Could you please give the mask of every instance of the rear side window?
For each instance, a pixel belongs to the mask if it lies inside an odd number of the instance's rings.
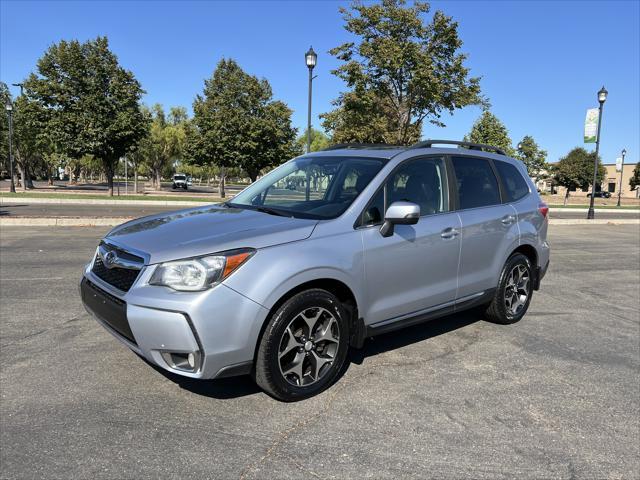
[[[529,193],[529,188],[526,182],[516,167],[508,163],[500,161],[495,161],[494,163],[498,172],[502,179],[503,184],[507,193],[508,201],[512,202],[521,199]]]
[[[497,180],[487,159],[468,157],[453,157],[452,160],[456,176],[460,205],[461,209],[475,208],[501,204],[500,193]]]

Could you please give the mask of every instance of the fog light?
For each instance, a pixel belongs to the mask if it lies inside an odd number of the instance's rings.
[[[161,354],[168,366],[175,369],[192,372],[196,372],[200,367],[200,356],[199,352],[192,352],[188,353],[163,351]]]

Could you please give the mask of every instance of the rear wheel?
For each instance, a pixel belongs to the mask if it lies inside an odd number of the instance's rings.
[[[349,328],[346,312],[336,297],[328,291],[317,289],[312,289],[300,293],[287,300],[271,317],[261,340],[256,361],[255,379],[259,386],[275,398],[286,401],[293,401],[307,398],[321,392],[333,383],[344,364],[348,348]]]
[[[499,284],[491,303],[485,313],[487,319],[493,322],[503,324],[510,324],[519,321],[525,314],[530,304],[533,291],[532,273],[533,271],[530,261],[524,254],[516,253],[511,256],[507,261],[503,269],[500,279]]]

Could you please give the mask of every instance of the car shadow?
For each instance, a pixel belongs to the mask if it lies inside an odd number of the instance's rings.
[[[427,321],[423,323],[367,339],[361,349],[350,349],[348,358],[344,366],[338,375],[335,382],[339,382],[352,364],[361,365],[367,357],[371,357],[445,334],[475,323],[482,320],[482,313],[478,310],[470,310]],[[175,374],[153,364],[141,357],[150,366],[166,378],[172,381],[182,388],[194,394],[217,399],[231,399],[255,394],[262,391],[249,375],[210,380],[193,379]]]
[[[156,371],[182,388],[192,393],[207,397],[219,399],[226,399],[237,398],[261,392],[261,390],[255,383],[252,378],[248,375],[210,380],[206,379],[195,379],[175,374],[149,362],[143,357],[139,357],[146,363]]]
[[[419,324],[369,338],[365,342],[362,349],[351,349],[349,358],[350,362],[359,365],[368,357],[375,356],[393,350],[405,347],[409,345],[427,340],[462,328],[482,320],[483,316],[481,311],[473,309],[430,320]]]

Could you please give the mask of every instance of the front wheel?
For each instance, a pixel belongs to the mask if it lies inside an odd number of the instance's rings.
[[[321,289],[310,289],[292,297],[276,310],[269,320],[260,343],[256,359],[255,380],[260,387],[275,398],[285,401],[296,401],[318,394],[332,384],[343,367],[348,349],[349,325],[347,313],[337,298],[329,292]]]
[[[532,296],[533,290],[532,274],[533,270],[529,259],[525,255],[518,253],[514,253],[507,261],[503,269],[498,286],[491,303],[485,313],[487,319],[493,322],[503,324],[510,324],[519,321],[525,314],[530,304]]]

